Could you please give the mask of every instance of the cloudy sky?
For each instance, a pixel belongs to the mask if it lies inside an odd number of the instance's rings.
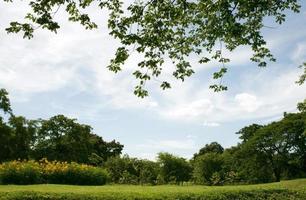
[[[119,44],[108,33],[105,12],[91,8],[90,12],[99,26],[98,30],[88,31],[79,25],[68,22],[65,13],[60,11],[56,17],[62,26],[57,35],[46,31],[38,30],[32,40],[25,40],[19,35],[7,35],[4,29],[8,27],[9,21],[22,19],[26,11],[26,5],[5,3],[0,1],[0,88],[6,88],[9,92],[12,105],[15,113],[31,119],[42,118],[48,118],[57,114],[61,114],[78,119],[82,123],[90,124],[96,133],[100,135],[106,140],[116,139],[125,145],[124,152],[130,155],[143,158],[154,159],[157,152],[165,151],[188,158],[206,143],[217,141],[225,147],[229,147],[239,142],[238,137],[235,133],[244,126],[253,123],[265,124],[281,118],[284,111],[295,112],[296,104],[306,98],[306,85],[300,86],[295,84],[301,71],[298,67],[306,58],[306,4],[304,4],[300,14],[289,14],[287,22],[283,26],[278,26],[267,20],[267,26],[272,26],[263,30],[269,47],[277,59],[277,63],[270,63],[267,68],[258,68],[255,64],[250,62],[249,58],[252,53],[248,48],[239,48],[235,52],[226,54],[233,60],[229,65],[229,71],[224,80],[229,87],[229,91],[221,93],[214,93],[207,88],[212,82],[212,73],[218,69],[217,64],[200,65],[196,63],[196,58],[190,58],[194,65],[196,73],[183,83],[175,80],[169,75],[173,66],[166,62],[164,76],[172,82],[173,89],[165,91],[159,90],[159,81],[152,81],[149,85],[150,96],[145,99],[139,99],[133,95],[133,89],[137,82],[131,74],[141,57],[134,53],[120,74],[114,74],[105,69]]]

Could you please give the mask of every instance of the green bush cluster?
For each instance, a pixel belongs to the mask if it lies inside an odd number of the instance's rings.
[[[32,184],[40,184],[44,183],[57,184],[88,185],[103,185],[107,182],[108,178],[108,173],[104,169],[83,164],[71,163],[55,161],[50,162],[45,159],[38,162],[34,161],[16,161],[6,162],[0,165],[0,183],[5,184],[17,184],[21,185]]]

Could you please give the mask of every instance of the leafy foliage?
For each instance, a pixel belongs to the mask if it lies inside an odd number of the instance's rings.
[[[298,103],[297,107],[300,112],[305,113],[306,111],[306,99],[302,102]]]
[[[265,27],[264,20],[268,16],[278,24],[282,24],[286,18],[286,11],[300,12],[300,5],[298,0],[271,1],[267,0],[257,1],[223,0],[212,1],[200,0],[191,1],[183,0],[143,0],[135,1],[128,6],[127,10],[123,9],[123,0],[89,0],[79,1],[57,0],[47,1],[33,0],[28,3],[32,10],[25,16],[26,22],[11,22],[10,27],[5,30],[9,33],[23,32],[24,38],[32,38],[34,31],[38,28],[47,29],[56,33],[60,26],[55,20],[54,16],[60,8],[64,6],[70,21],[78,22],[87,29],[97,28],[96,24],[92,22],[89,15],[85,13],[86,8],[92,5],[98,5],[101,9],[106,8],[110,11],[108,25],[112,36],[120,40],[122,46],[118,48],[108,68],[112,71],[119,72],[131,53],[135,51],[144,57],[138,64],[138,68],[133,74],[139,82],[134,92],[137,96],[144,97],[148,95],[145,85],[148,80],[159,77],[162,72],[165,60],[170,59],[176,68],[173,72],[173,76],[182,81],[194,73],[193,68],[187,57],[193,54],[199,55],[199,63],[204,64],[216,59],[220,64],[220,71],[214,73],[213,78],[220,81],[210,86],[215,91],[220,91],[228,89],[222,83],[222,78],[228,69],[225,65],[230,60],[222,55],[223,47],[231,52],[240,46],[250,46],[254,53],[250,59],[255,62],[261,67],[265,67],[268,61],[275,61],[261,33],[261,29]],[[172,87],[167,80],[163,80],[160,85],[163,90]]]
[[[116,183],[131,184],[148,184],[153,185],[157,184],[157,177],[159,172],[159,168],[158,164],[152,161],[133,158],[131,158],[126,155],[122,157],[116,156],[118,157],[113,157],[107,160],[107,162],[102,166],[109,172],[112,182]]]
[[[221,172],[223,163],[223,160],[221,155],[216,153],[207,153],[197,157],[194,164],[193,177],[196,183],[200,184],[213,185],[220,185],[222,182],[223,177],[220,176],[222,176]]]
[[[6,113],[10,113],[12,112],[9,99],[8,96],[8,92],[4,89],[0,89],[0,110],[4,111]]]
[[[56,161],[50,162],[45,159],[38,162],[32,161],[13,161],[4,163],[0,165],[0,183],[5,184],[20,184],[24,185],[31,184],[39,184],[43,183],[60,184],[87,185],[104,185],[108,179],[108,175],[104,169],[98,168],[86,165],[82,165],[75,163],[60,162]]]
[[[304,64],[299,67],[304,70],[302,74],[297,82],[299,85],[303,85],[301,84],[305,83],[306,79],[306,62],[304,63],[302,63]]]
[[[189,163],[183,158],[177,157],[168,153],[159,153],[158,156],[158,162],[160,166],[160,182],[163,183],[180,183],[185,181],[185,182],[189,180],[191,176],[192,169]]]
[[[41,125],[39,129],[35,146],[33,148],[34,152],[33,153],[34,158],[37,160],[44,158],[48,158],[49,160],[72,161],[82,163],[90,163],[96,165],[102,162],[107,160],[107,158],[121,154],[123,146],[119,143],[115,141],[109,142],[111,143],[106,142],[100,137],[96,135],[91,132],[92,128],[90,126],[77,123],[75,119],[70,119],[62,115],[58,115],[53,117],[48,120],[41,121]],[[93,156],[96,156],[95,161],[93,161]]]
[[[224,150],[224,149],[220,144],[216,142],[211,142],[213,143],[207,144],[202,148],[200,149],[198,153],[194,154],[193,159],[194,159],[199,156],[209,153],[211,153],[222,154]]]
[[[34,159],[39,160],[43,158],[47,158],[51,160],[70,161],[95,165],[100,165],[110,157],[120,155],[124,146],[114,140],[110,142],[106,142],[99,136],[93,133],[91,127],[87,125],[77,123],[75,119],[68,118],[63,115],[54,116],[47,120],[28,120],[24,117],[20,116],[15,116],[11,110],[7,93],[3,88],[0,92],[0,104],[4,111],[11,112],[7,122],[0,116],[0,162],[21,159]]]

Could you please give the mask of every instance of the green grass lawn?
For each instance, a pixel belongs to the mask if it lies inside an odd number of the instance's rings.
[[[90,186],[51,185],[40,185],[18,186],[12,185],[4,186],[0,186],[0,199],[36,199],[106,199],[244,199],[306,199],[306,179],[297,179],[299,180],[284,181],[276,183],[253,185],[233,186],[175,186],[171,185],[155,186],[142,186],[120,185]]]

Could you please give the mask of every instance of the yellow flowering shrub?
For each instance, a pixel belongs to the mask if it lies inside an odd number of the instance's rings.
[[[42,183],[59,184],[87,185],[101,185],[105,184],[108,179],[108,174],[104,169],[83,164],[71,163],[56,161],[51,162],[45,159],[43,159],[38,162],[34,161],[13,161],[4,163],[0,165],[0,182],[3,184],[38,184]]]

